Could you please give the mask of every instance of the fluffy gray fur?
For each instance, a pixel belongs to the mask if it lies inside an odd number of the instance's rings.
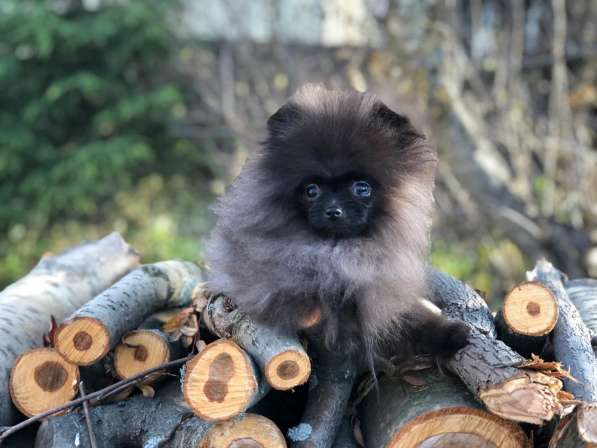
[[[426,294],[425,270],[433,201],[432,193],[437,159],[434,151],[407,118],[390,110],[374,95],[349,91],[328,90],[320,86],[308,85],[299,90],[268,122],[268,138],[259,150],[247,161],[240,174],[214,208],[218,219],[207,253],[207,260],[211,269],[209,289],[227,294],[240,309],[257,319],[291,332],[300,330],[300,322],[318,307],[322,312],[321,327],[327,346],[353,354],[364,347],[372,356],[387,344],[413,338],[411,329],[421,320],[438,319],[419,303]],[[295,199],[296,189],[306,175],[335,176],[351,170],[357,170],[375,178],[381,187],[379,208],[365,236],[345,239],[326,238],[315,234],[301,218]]]

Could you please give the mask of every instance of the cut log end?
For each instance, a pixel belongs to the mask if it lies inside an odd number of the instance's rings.
[[[103,323],[95,318],[87,317],[77,317],[62,324],[61,324],[56,335],[55,349],[68,361],[74,364],[85,366],[92,364],[104,357],[110,349],[110,343],[108,331]]]
[[[114,366],[118,377],[122,379],[128,378],[148,369],[170,361],[171,354],[168,343],[160,333],[152,330],[137,330],[129,333],[123,337],[122,342],[115,348],[114,355]],[[148,381],[153,382],[159,375],[157,375]]]
[[[258,382],[252,362],[248,355],[235,343],[229,340],[219,340],[210,344],[200,353],[187,363],[183,383],[183,393],[186,401],[197,416],[209,421],[221,420],[233,417],[244,411],[251,404],[258,389]]]
[[[597,403],[592,403],[588,404],[582,404],[578,412],[577,421],[577,426],[579,435],[582,440],[588,443],[593,444],[597,447]]]
[[[25,416],[32,416],[63,404],[73,399],[78,391],[79,371],[78,367],[65,361],[55,350],[48,348],[40,348],[26,352],[17,358],[12,370],[9,385],[11,396],[14,404]]]
[[[275,424],[270,420],[260,415],[247,413],[242,418],[229,420],[215,424],[208,432],[200,445],[201,448],[286,448],[287,445],[281,432]]]
[[[496,387],[484,390],[479,393],[479,397],[492,413],[510,420],[540,425],[552,419],[555,414],[560,414],[563,409],[559,400],[558,395],[562,388],[562,383],[558,379],[536,372],[530,371],[519,377],[510,379]]]
[[[267,381],[274,389],[283,390],[287,390],[303,384],[308,380],[311,370],[311,363],[307,354],[303,351],[299,351],[290,349],[280,353],[273,357],[265,368],[265,376]]]
[[[520,428],[511,423],[482,410],[466,407],[456,407],[428,412],[415,418],[401,428],[394,436],[386,448],[434,448],[443,447],[498,448],[527,448],[528,440]]]
[[[558,305],[556,299],[549,289],[539,283],[533,282],[528,282],[517,286],[508,293],[504,300],[503,309],[503,316],[506,323],[511,330],[516,333],[528,336],[543,336],[551,332],[557,323],[558,317]]]

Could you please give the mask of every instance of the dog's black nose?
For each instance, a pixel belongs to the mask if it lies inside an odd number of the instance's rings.
[[[332,220],[336,220],[342,218],[344,213],[343,213],[342,209],[336,206],[331,206],[333,207],[330,207],[325,210],[325,214],[326,218]]]

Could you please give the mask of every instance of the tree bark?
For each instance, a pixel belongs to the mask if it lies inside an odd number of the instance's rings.
[[[343,418],[343,419],[334,441],[333,448],[358,448],[360,447],[357,443],[354,438],[352,424],[351,426],[350,418],[347,416]]]
[[[122,446],[154,447],[158,446],[177,447],[196,447],[212,424],[191,416],[192,412],[184,405],[177,379],[159,390],[155,398],[148,398],[138,395],[118,403],[95,406],[90,409],[92,425],[99,448],[111,448]],[[63,416],[52,417],[43,422],[38,431],[35,444],[35,448],[61,448],[68,447],[91,448],[83,411],[80,409]],[[175,441],[187,443],[178,445],[167,443]]]
[[[491,313],[485,301],[467,285],[434,269],[429,269],[430,284],[434,300],[442,309],[442,313],[448,317],[461,320],[470,326],[471,331],[468,344],[447,361],[447,367],[461,379],[468,389],[482,401],[488,409],[495,414],[511,420],[539,424],[549,420],[563,409],[557,396],[563,384],[557,379],[540,373],[517,368],[525,360],[504,343],[496,339],[496,331]]]
[[[597,358],[597,279],[586,278],[584,279],[576,279],[565,283],[565,287],[569,297],[572,302],[578,310],[583,321],[591,333],[593,349]]]
[[[565,417],[560,421],[553,434],[549,444],[549,448],[593,448],[597,446],[597,405],[586,405],[579,407],[573,412]]]
[[[223,338],[230,338],[250,354],[260,368],[266,381],[275,389],[282,390],[288,390],[305,383],[308,379],[311,372],[311,361],[297,337],[281,334],[271,328],[255,322],[238,310],[228,310],[225,296],[216,296],[211,298],[203,312],[203,319],[210,331]]]
[[[328,448],[332,447],[338,430],[342,422],[357,374],[357,366],[353,360],[341,354],[329,351],[324,348],[316,328],[311,332],[307,332],[314,361],[314,371],[309,382],[308,400],[301,421],[296,427],[289,429],[288,434],[292,448]]]
[[[366,446],[382,448],[455,447],[485,448],[489,447],[514,448],[529,447],[529,442],[523,431],[515,424],[482,410],[474,395],[467,391],[463,384],[454,377],[440,374],[435,370],[412,372],[423,385],[414,386],[395,377],[385,376],[380,379],[377,390],[373,390],[359,407],[361,426]]]
[[[49,329],[51,315],[60,321],[80,307],[138,264],[138,256],[134,251],[116,232],[96,241],[86,242],[55,256],[43,257],[35,268],[25,277],[0,292],[0,386],[0,425],[10,425],[16,420],[17,414],[10,400],[8,387],[10,370],[17,357],[26,351],[42,345],[42,337]]]
[[[591,403],[597,402],[597,363],[595,354],[591,345],[591,336],[578,311],[569,298],[563,284],[563,274],[556,269],[552,264],[545,260],[539,260],[532,272],[526,272],[529,280],[539,281],[549,288],[557,299],[559,308],[559,319],[551,337],[554,349],[555,359],[562,363],[565,368],[570,369],[570,373],[576,381],[564,378],[565,389],[573,394],[576,399]]]
[[[166,261],[140,267],[100,294],[73,314],[60,326],[56,335],[56,350],[66,359],[75,364],[89,365],[94,363],[105,356],[107,352],[118,344],[124,334],[135,329],[151,314],[161,309],[188,305],[192,300],[195,288],[202,280],[201,270],[193,263],[174,261]]]

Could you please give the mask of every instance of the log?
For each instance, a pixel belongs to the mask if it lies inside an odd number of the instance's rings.
[[[558,317],[558,309],[557,302],[551,291],[540,283],[532,282],[526,282],[515,287],[506,295],[500,311],[496,317],[496,322],[499,338],[527,359],[533,354],[540,355],[548,335],[556,325]]]
[[[111,287],[97,296],[73,314],[59,326],[56,336],[55,348],[69,362],[80,365],[89,365],[98,361],[120,342],[123,335],[136,328],[151,314],[161,309],[190,305],[196,287],[202,280],[200,269],[192,263],[176,261],[166,261],[140,267],[127,275]]]
[[[202,441],[201,448],[287,448],[286,442],[282,434],[276,425],[270,420],[265,417],[255,414],[247,413],[237,418],[216,423],[209,430]]]
[[[565,283],[565,287],[569,297],[572,302],[578,310],[583,321],[591,333],[593,349],[597,357],[597,279],[584,278],[572,280]]]
[[[184,406],[178,381],[174,380],[159,390],[154,398],[148,398],[138,395],[119,403],[95,406],[90,409],[91,422],[97,442],[98,448],[112,448],[122,446],[157,447],[178,448],[197,447],[212,424],[194,417],[188,408]],[[52,417],[44,421],[39,428],[35,443],[35,448],[61,448],[68,447],[91,448],[89,437],[83,413],[81,409],[62,416]]]
[[[122,338],[122,342],[115,347],[114,352],[114,369],[118,378],[125,379],[133,376],[143,371],[158,365],[166,363],[181,356],[183,351],[180,343],[170,341],[167,335],[161,331],[156,329],[141,329],[129,332]],[[156,374],[142,383],[147,385],[155,383],[166,372]]]
[[[333,445],[337,432],[341,425],[357,374],[357,364],[351,359],[342,354],[328,351],[323,345],[318,331],[315,327],[312,332],[307,332],[314,365],[314,372],[309,382],[309,389],[307,403],[300,424],[288,430],[288,437],[293,448],[329,448]]]
[[[343,418],[340,428],[339,428],[334,441],[333,448],[359,448],[359,446],[354,438],[353,429],[350,420],[351,419],[347,416]]]
[[[9,396],[9,373],[18,355],[33,348],[41,346],[43,334],[48,331],[51,315],[60,321],[84,304],[138,264],[138,256],[134,251],[116,232],[96,241],[87,242],[54,256],[43,257],[29,274],[0,292],[0,425],[10,425],[15,422],[18,414],[12,405]]]
[[[257,403],[268,391],[269,387],[265,381],[261,381],[259,371],[248,354],[233,341],[225,339],[221,339],[210,344],[186,364],[182,384],[182,388],[185,401],[197,416],[206,421],[213,421],[229,419],[245,411],[251,406]]]
[[[464,447],[473,448],[517,448],[530,447],[529,441],[519,426],[481,409],[475,398],[456,377],[441,374],[434,370],[415,372],[419,381],[425,385],[413,386],[398,378],[386,375],[380,379],[377,390],[372,390],[359,407],[361,427],[366,446],[380,448]]]
[[[442,313],[448,317],[461,320],[471,327],[469,343],[446,362],[447,367],[460,378],[469,390],[483,402],[488,410],[495,414],[510,420],[539,424],[550,420],[563,409],[558,396],[563,384],[557,379],[539,372],[517,368],[525,359],[504,343],[496,339],[496,331],[491,313],[485,301],[469,286],[453,278],[434,269],[430,269],[429,277],[432,294],[435,303],[442,309]]]
[[[597,448],[597,405],[585,405],[579,407],[560,421],[554,432],[549,444],[549,448]]]
[[[9,387],[12,400],[19,411],[29,417],[48,410],[68,402],[74,398],[78,392],[79,370],[77,366],[67,362],[54,350],[50,348],[39,348],[25,352],[18,357],[12,370],[9,382]]]
[[[591,336],[578,311],[568,296],[563,284],[564,275],[546,260],[539,260],[532,271],[527,272],[527,279],[540,282],[550,289],[556,298],[559,306],[559,319],[551,337],[555,358],[571,371],[569,372],[575,380],[564,378],[564,388],[573,394],[576,399],[591,403],[597,402],[597,360],[591,344]]]
[[[251,355],[261,370],[264,377],[271,387],[278,390],[288,390],[305,383],[308,379],[311,372],[311,365],[309,357],[297,337],[282,334],[269,327],[254,321],[236,309],[231,309],[227,304],[226,296],[219,295],[211,298],[203,312],[203,319],[206,325],[211,332],[223,338],[230,338]]]

